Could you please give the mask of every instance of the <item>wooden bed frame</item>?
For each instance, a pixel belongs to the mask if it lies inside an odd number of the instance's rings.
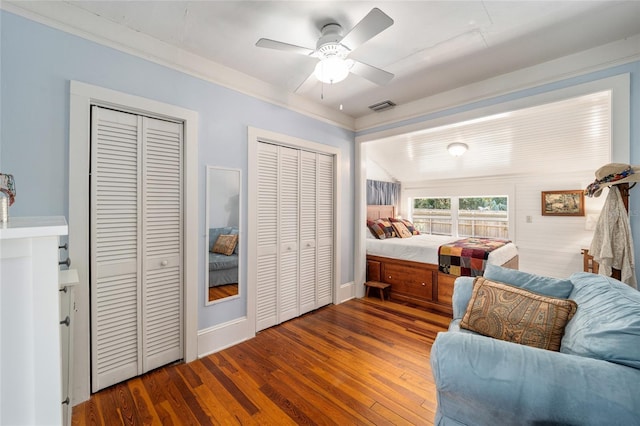
[[[438,265],[376,256],[366,255],[367,265],[366,271],[367,281],[376,281],[391,284],[390,295],[391,299],[406,302],[447,314],[452,316],[452,305],[453,285],[457,276],[443,273],[438,270]],[[395,206],[381,205],[367,205],[367,220],[390,217],[395,217]],[[518,254],[501,266],[513,269],[518,269]]]

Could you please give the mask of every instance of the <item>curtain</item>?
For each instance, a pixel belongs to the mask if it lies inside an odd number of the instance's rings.
[[[397,205],[400,197],[400,183],[371,180],[367,180],[367,205]]]

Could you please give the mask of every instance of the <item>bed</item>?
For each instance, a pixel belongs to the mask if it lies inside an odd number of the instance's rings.
[[[407,302],[439,311],[451,315],[451,299],[453,292],[453,283],[458,276],[439,271],[438,250],[442,245],[458,240],[454,237],[433,235],[414,235],[409,238],[390,238],[382,240],[377,239],[372,236],[366,239],[367,257],[367,281],[378,281],[391,284],[391,297],[397,300]],[[518,270],[518,254],[516,246],[512,243],[508,243],[488,253],[487,264],[495,264]],[[395,206],[369,205],[367,209],[367,220],[395,217]]]

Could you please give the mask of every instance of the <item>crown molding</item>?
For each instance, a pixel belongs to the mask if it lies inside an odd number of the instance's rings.
[[[523,90],[609,68],[640,60],[640,34],[614,42],[509,73],[496,76],[492,78],[414,101],[383,112],[369,114],[355,119],[356,132],[360,132],[364,135],[399,122],[414,119],[433,113],[461,106],[518,91]]]
[[[355,121],[353,117],[311,101],[299,95],[287,92],[270,84],[164,42],[97,16],[68,2],[28,1],[10,2],[0,0],[0,9],[53,28],[150,61],[253,97],[288,109],[321,121],[353,131]],[[66,22],[73,22],[72,26]]]

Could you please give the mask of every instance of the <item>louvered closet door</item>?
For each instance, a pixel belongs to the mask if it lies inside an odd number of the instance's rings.
[[[257,283],[256,306],[256,329],[259,331],[272,326],[278,324],[278,313],[277,309],[278,297],[278,152],[278,146],[265,143],[258,143],[257,155],[258,161],[257,186],[258,184],[257,205],[258,226],[257,231]]]
[[[137,375],[139,370],[140,353],[138,344],[141,333],[139,325],[140,301],[141,259],[140,242],[141,208],[138,200],[141,187],[141,174],[137,166],[141,159],[141,118],[135,115],[92,107],[91,210],[91,252],[92,380],[93,392]]]
[[[278,318],[279,322],[284,322],[299,315],[299,261],[298,257],[299,237],[299,198],[300,150],[284,147],[279,147],[279,178],[278,193],[279,207],[278,211],[279,249],[279,267]]]
[[[316,309],[316,226],[317,222],[316,217],[316,185],[317,173],[316,160],[317,154],[310,152],[302,151],[301,156],[300,179],[300,314]]]
[[[182,173],[181,169],[182,147],[182,125],[175,123],[145,117],[143,123],[143,216],[142,246],[144,255],[143,263],[142,301],[143,341],[143,373],[150,370],[182,358],[182,272],[181,268],[182,248]]]
[[[182,125],[96,107],[92,107],[91,246],[92,368],[92,390],[96,391],[165,364],[182,358],[182,210],[182,151]]]
[[[317,296],[317,307],[323,306],[332,302],[332,295],[334,271],[334,259],[333,255],[334,233],[334,157],[322,154],[317,154],[317,196],[316,200],[317,212],[317,282],[316,286]]]

